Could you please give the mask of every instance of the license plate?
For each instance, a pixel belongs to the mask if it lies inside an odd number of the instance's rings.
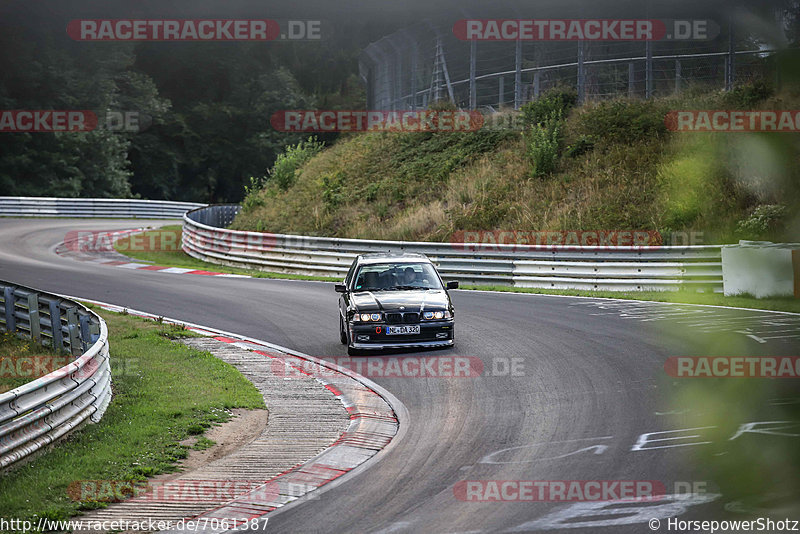
[[[420,325],[410,325],[408,326],[387,326],[386,331],[387,335],[420,334]]]

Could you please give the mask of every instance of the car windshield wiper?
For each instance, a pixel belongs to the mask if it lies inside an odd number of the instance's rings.
[[[430,288],[422,286],[398,285],[400,286],[395,286],[390,289],[405,290],[429,290]]]

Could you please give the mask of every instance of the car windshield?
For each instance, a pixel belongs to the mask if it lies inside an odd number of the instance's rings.
[[[415,263],[385,263],[364,265],[359,270],[355,279],[354,290],[359,291],[424,290],[436,290],[442,288],[439,278],[431,264],[423,262]]]

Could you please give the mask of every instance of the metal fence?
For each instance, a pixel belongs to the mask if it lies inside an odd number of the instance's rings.
[[[674,94],[696,84],[712,89],[731,89],[735,84],[754,79],[779,80],[777,66],[771,58],[771,50],[755,47],[746,40],[737,48],[735,25],[731,22],[723,24],[725,34],[709,41],[637,41],[466,41],[455,38],[453,28],[427,22],[395,32],[368,46],[359,59],[359,70],[367,90],[367,108],[378,110],[405,110],[424,109],[434,102],[446,100],[463,109],[497,110],[511,107],[517,109],[554,86],[576,88],[580,100],[622,96],[647,98]]]
[[[74,301],[27,287],[0,281],[0,331],[13,333],[50,347],[63,355],[68,364],[10,391],[0,394],[0,469],[7,467],[63,437],[86,421],[99,422],[111,399],[111,376],[107,325],[101,317]],[[9,360],[0,368],[20,370],[21,366]],[[60,363],[60,358],[53,357],[51,361]]]
[[[38,197],[0,197],[0,216],[11,217],[50,217],[127,218],[168,219],[180,219],[186,211],[206,205],[198,203],[152,200],[130,199],[70,198]]]
[[[188,212],[184,217],[182,248],[188,255],[212,263],[267,271],[343,278],[356,255],[373,252],[414,252],[426,254],[437,266],[444,278],[468,284],[563,289],[628,291],[694,288],[720,292],[722,287],[721,247],[710,245],[634,247],[539,245],[493,245],[489,247],[464,243],[406,242],[300,236],[230,230],[226,229],[240,209],[238,205],[213,205]]]

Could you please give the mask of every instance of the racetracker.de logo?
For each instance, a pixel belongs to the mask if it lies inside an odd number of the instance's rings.
[[[104,253],[117,251],[122,252],[130,251],[151,252],[175,252],[181,250],[181,229],[158,229],[146,232],[137,232],[130,234],[125,231],[110,230],[110,231],[69,230],[65,236],[64,243],[67,249],[75,252],[90,253]]]
[[[290,377],[298,377],[304,375],[320,378],[328,376],[333,377],[338,374],[337,368],[347,369],[369,378],[476,378],[484,376],[520,376],[524,374],[524,362],[522,358],[496,357],[487,366],[479,357],[469,356],[404,356],[398,357],[378,356],[353,358],[345,357],[331,357],[321,359],[332,367],[310,360],[294,357],[278,358],[271,360],[270,369],[275,376]],[[383,326],[376,326],[378,330]]]
[[[680,132],[800,132],[800,110],[755,110],[751,111],[735,110],[693,110],[679,111],[668,112],[665,118],[665,124],[668,130]]]
[[[272,41],[282,36],[279,22],[270,19],[242,20],[223,19],[173,20],[162,19],[156,20],[130,19],[86,19],[69,21],[66,32],[73,40],[82,41]]]
[[[160,481],[138,482],[118,480],[81,480],[71,482],[67,488],[67,494],[71,500],[79,502],[118,502],[133,498],[142,501],[215,504],[227,501],[246,494],[253,500],[272,501],[283,495],[300,496],[316,488],[313,484],[301,481],[282,481],[262,482],[255,480],[194,480],[178,479],[170,481]]]
[[[452,489],[457,500],[468,502],[564,502],[631,501],[629,502],[659,500],[666,494],[663,482],[652,480],[478,480],[469,480],[456,483]]]
[[[473,41],[647,41],[670,40],[704,40],[713,39],[719,32],[718,26],[711,20],[597,19],[462,19],[455,23],[452,30],[454,35],[460,40]]]
[[[657,247],[663,244],[662,236],[658,231],[635,230],[593,230],[559,231],[490,230],[492,231],[458,231],[453,234],[450,241],[452,247],[458,250],[478,252],[497,251],[513,252],[517,250],[522,251],[533,245],[538,249],[549,247],[556,250],[566,250],[587,247],[613,248],[620,247]]]
[[[669,376],[677,378],[800,378],[800,357],[792,356],[769,356],[747,357],[716,356],[710,357],[696,357],[676,356],[667,358],[664,367],[665,371]]]
[[[92,131],[98,126],[98,117],[93,111],[85,110],[0,110],[0,132],[69,132]]]
[[[273,113],[270,122],[274,129],[283,132],[453,132],[475,131],[482,128],[484,119],[479,111],[384,111],[344,110],[284,110]]]

